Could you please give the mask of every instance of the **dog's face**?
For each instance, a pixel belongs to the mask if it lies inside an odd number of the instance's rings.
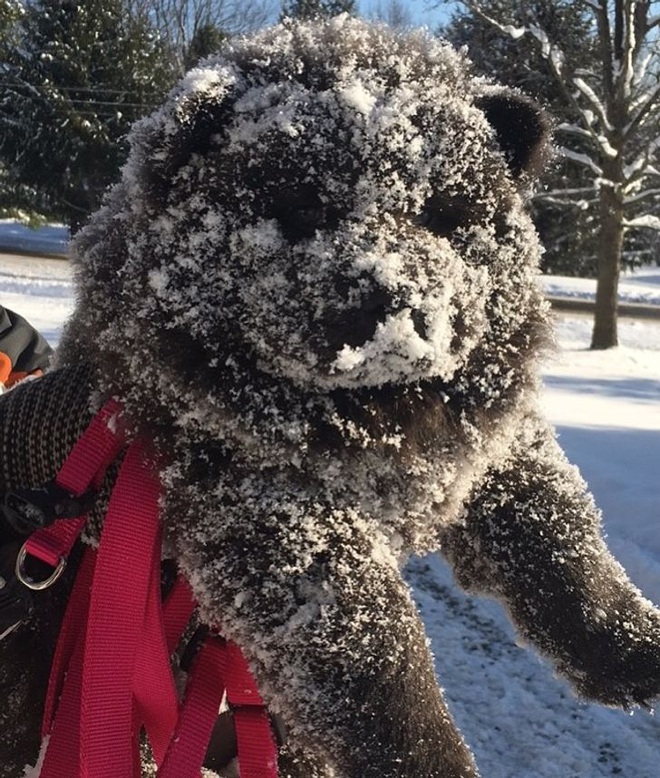
[[[115,253],[117,292],[130,301],[136,337],[158,342],[183,336],[211,371],[240,355],[265,376],[314,392],[440,380],[446,385],[489,380],[484,369],[501,376],[506,360],[530,347],[530,317],[538,302],[533,281],[539,247],[518,193],[544,141],[545,129],[538,109],[509,93],[488,89],[468,76],[465,62],[452,50],[420,33],[403,36],[344,17],[323,25],[287,24],[233,45],[224,54],[191,72],[167,104],[133,132],[133,153],[119,194],[124,212],[112,212],[113,225],[122,227],[122,245]],[[107,266],[92,268],[94,274],[110,278]]]
[[[486,313],[494,241],[512,265],[516,259],[510,232],[500,215],[512,193],[479,136],[490,130],[475,107],[463,113],[430,103],[407,108],[405,87],[387,90],[373,77],[338,86],[318,94],[305,85],[286,83],[269,88],[266,107],[261,100],[241,99],[211,158],[221,172],[218,183],[225,237],[221,285],[227,290],[226,303],[263,370],[309,388],[365,386],[435,377],[449,381],[490,327]],[[428,127],[455,127],[456,134],[428,133]]]

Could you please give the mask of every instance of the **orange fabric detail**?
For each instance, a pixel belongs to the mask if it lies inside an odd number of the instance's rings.
[[[39,376],[43,375],[43,371],[40,369],[38,369],[29,373],[24,371],[15,371],[10,373],[8,377],[4,382],[6,387],[9,388],[21,381],[29,375],[32,376]]]
[[[9,385],[9,380],[13,365],[11,358],[5,353],[0,351],[0,382],[6,385]]]

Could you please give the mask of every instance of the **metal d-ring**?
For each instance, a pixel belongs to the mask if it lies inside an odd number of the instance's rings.
[[[62,574],[66,566],[66,558],[60,558],[51,575],[41,581],[33,581],[27,574],[25,567],[25,561],[28,554],[26,541],[21,548],[17,557],[15,567],[16,578],[24,585],[31,590],[36,591],[40,591],[48,588],[56,582]]]

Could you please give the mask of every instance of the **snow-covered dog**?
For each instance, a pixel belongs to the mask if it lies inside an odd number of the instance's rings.
[[[660,614],[634,589],[605,547],[593,501],[537,410],[537,357],[549,339],[547,310],[535,283],[539,248],[522,196],[543,155],[547,125],[538,109],[520,96],[472,78],[464,58],[422,32],[401,34],[344,17],[321,23],[287,23],[235,43],[188,75],[164,106],[132,132],[132,153],[120,183],[75,243],[79,300],[59,353],[59,366],[93,363],[93,402],[117,395],[136,429],[152,437],[171,463],[163,472],[166,549],[189,577],[206,618],[243,647],[271,709],[284,717],[292,739],[283,775],[359,778],[472,778],[478,772],[441,695],[419,617],[398,569],[407,555],[441,549],[463,586],[501,599],[524,638],[535,644],[582,695],[616,706],[643,703],[660,692]]]

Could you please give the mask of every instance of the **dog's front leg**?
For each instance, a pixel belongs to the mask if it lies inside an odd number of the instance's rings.
[[[263,694],[273,711],[282,714],[296,745],[325,758],[332,774],[344,778],[476,778],[472,757],[453,723],[439,689],[420,620],[397,566],[375,524],[351,509],[332,508],[294,493],[282,494],[272,484],[269,491],[250,478],[228,488],[222,489],[221,504],[204,503],[205,518],[201,520],[200,507],[184,489],[173,489],[178,498],[167,507],[170,516],[187,514],[186,525],[172,534],[184,568],[193,583],[207,619],[220,622],[225,633],[242,647],[255,673]]]
[[[521,429],[511,457],[499,467],[490,470],[468,504],[463,521],[442,533],[442,550],[453,565],[458,581],[469,590],[494,596],[504,602],[521,633],[555,664],[558,671],[570,680],[580,695],[606,704],[626,707],[649,702],[660,695],[660,612],[638,592],[605,546],[598,512],[579,473],[566,460],[549,427],[541,419],[530,417]]]

